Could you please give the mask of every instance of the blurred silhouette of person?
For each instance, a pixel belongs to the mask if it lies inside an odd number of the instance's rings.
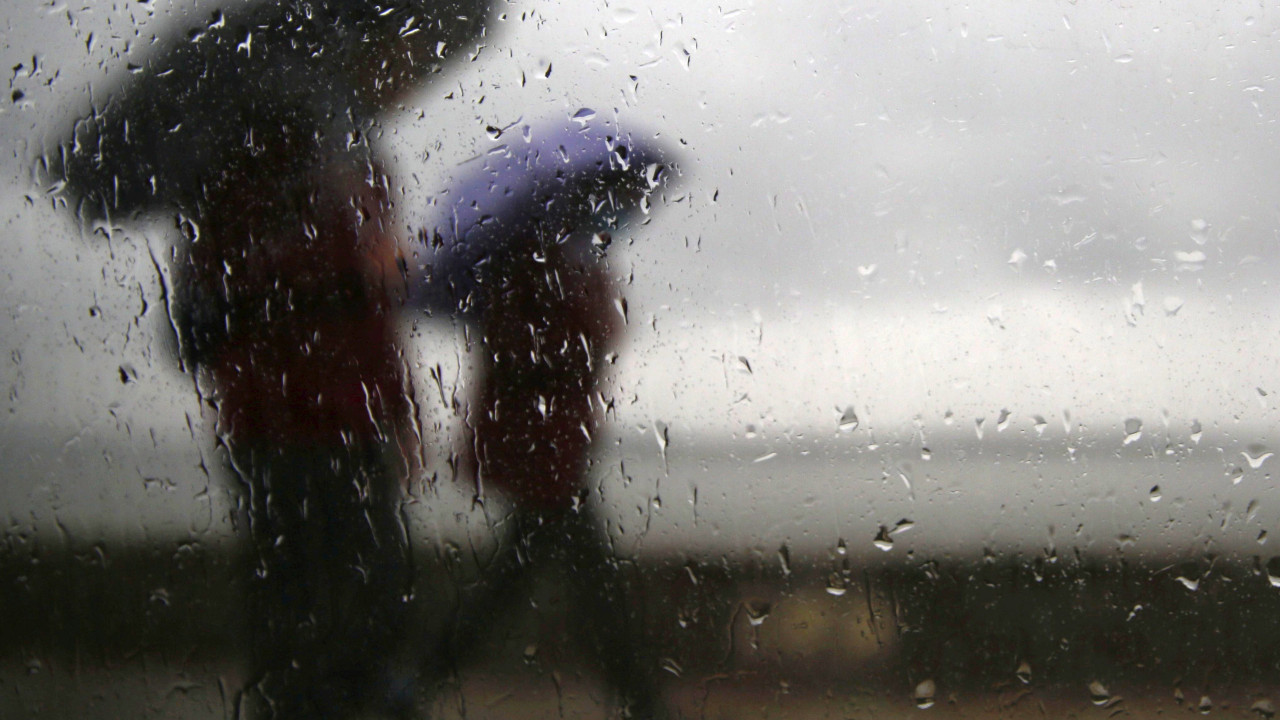
[[[625,225],[659,184],[665,156],[655,141],[621,134],[613,124],[594,119],[564,127],[524,128],[524,135],[464,167],[465,176],[443,197],[441,217],[422,237],[425,244],[417,301],[432,313],[460,318],[477,330],[482,359],[477,395],[466,417],[473,436],[471,463],[479,501],[493,488],[513,502],[502,549],[476,587],[462,590],[452,635],[430,659],[456,663],[483,628],[512,603],[529,597],[530,572],[556,568],[570,596],[570,618],[580,629],[580,638],[597,661],[619,709],[631,717],[664,717],[657,681],[657,660],[644,640],[636,602],[637,578],[614,559],[588,500],[587,476],[590,452],[604,403],[599,387],[609,351],[622,328],[624,305],[605,259],[611,230]],[[427,674],[439,676],[451,669],[436,667]]]
[[[441,69],[441,53],[464,48],[481,36],[488,12],[486,0],[288,0],[256,4],[212,18],[156,55],[75,126],[70,140],[45,162],[83,223],[108,227],[175,215],[184,240],[174,250],[174,287],[166,297],[181,359],[195,375],[200,396],[217,410],[216,432],[241,487],[240,498],[254,550],[247,621],[254,668],[240,701],[253,713],[285,718],[407,715],[413,711],[413,674],[420,664],[420,644],[407,631],[412,569],[400,491],[420,451],[395,321],[406,290],[393,229],[389,182],[369,141],[379,114]]]

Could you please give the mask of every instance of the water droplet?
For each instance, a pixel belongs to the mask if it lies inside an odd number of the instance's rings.
[[[1254,444],[1249,446],[1246,450],[1241,453],[1245,458],[1248,464],[1251,469],[1259,469],[1274,453],[1270,451],[1264,446]]]
[[[1189,437],[1194,443],[1199,444],[1203,432],[1201,424],[1198,420],[1193,420],[1190,427],[1191,433]]]
[[[1047,426],[1047,421],[1042,415],[1035,415],[1033,418],[1033,426],[1038,436],[1042,436]]]
[[[1175,296],[1166,296],[1163,301],[1163,307],[1164,311],[1167,316],[1175,316],[1179,311],[1184,303],[1182,298]]]
[[[975,430],[977,438],[980,440],[983,438],[984,432],[984,428],[985,418],[979,418],[975,420]]]
[[[612,242],[612,237],[610,233],[606,232],[600,232],[593,234],[591,241],[593,248],[599,252],[602,253],[608,249]]]
[[[765,601],[755,600],[748,600],[743,606],[748,618],[749,623],[753,627],[759,627],[769,616],[771,612],[771,603]]]
[[[1206,244],[1208,240],[1208,231],[1210,227],[1209,223],[1203,219],[1198,218],[1191,221],[1191,228],[1190,237],[1196,244],[1202,246]]]
[[[988,308],[986,317],[990,325],[1004,330],[1003,313],[1003,306],[996,304],[994,304],[988,307]]]
[[[1189,591],[1194,592],[1198,591],[1201,580],[1197,578],[1197,579],[1188,578],[1181,575],[1174,578],[1180,583]]]
[[[1210,697],[1206,695],[1202,695],[1198,704],[1197,709],[1201,715],[1208,715],[1212,709],[1212,702]]]
[[[1011,415],[1010,411],[1006,409],[1002,409],[999,414],[997,421],[997,432],[1003,432],[1008,427],[1009,421]]]
[[[917,708],[922,709],[932,708],[935,702],[936,684],[932,679],[927,679],[917,684],[913,693],[913,698]]]
[[[1088,197],[1083,188],[1077,185],[1073,185],[1058,190],[1050,195],[1050,199],[1059,207],[1084,202]]]
[[[1254,702],[1250,707],[1251,711],[1258,714],[1265,720],[1269,720],[1275,716],[1276,712],[1274,704],[1268,698],[1263,698]]]
[[[1136,325],[1137,321],[1145,313],[1145,295],[1142,282],[1138,282],[1131,287],[1131,292],[1126,309],[1126,316],[1127,322],[1131,325]]]
[[[884,526],[880,526],[879,532],[873,541],[873,545],[880,550],[887,552],[893,549],[893,541],[889,529]]]
[[[826,592],[831,595],[836,597],[840,597],[846,594],[848,589],[845,577],[841,573],[835,572],[831,572],[828,577],[826,587]]]
[[[1111,699],[1111,695],[1107,687],[1100,682],[1095,680],[1089,683],[1088,688],[1092,703],[1099,706],[1107,704]]]
[[[1150,489],[1149,494],[1150,499],[1153,503],[1158,502],[1162,499],[1162,495],[1161,490],[1159,485],[1155,485]]]
[[[1135,418],[1129,418],[1124,421],[1124,430],[1125,436],[1123,441],[1123,445],[1128,445],[1139,440],[1142,434],[1142,423],[1141,419]]]
[[[669,471],[668,465],[667,452],[669,445],[669,428],[663,421],[655,421],[653,427],[654,436],[658,446],[664,467],[664,471]]]
[[[575,112],[571,119],[576,122],[585,126],[591,119],[595,117],[596,113],[593,109],[587,108],[582,108]]]
[[[1238,485],[1243,479],[1245,470],[1239,466],[1234,466],[1228,471],[1228,475],[1233,485]]]
[[[678,678],[682,676],[683,672],[682,666],[674,659],[669,657],[665,657],[660,660],[660,665],[663,670]]]
[[[843,538],[839,538],[837,542],[836,549],[836,554],[839,556],[846,556],[848,551],[846,542]]]
[[[1194,251],[1174,251],[1174,257],[1176,261],[1189,269],[1195,269],[1206,261],[1207,257],[1203,251],[1196,250]]]
[[[1022,660],[1015,672],[1016,677],[1024,684],[1029,684],[1031,681],[1031,667],[1029,662],[1025,660]]]
[[[851,432],[859,427],[860,421],[853,407],[849,406],[843,410],[838,423],[838,429],[843,432]]]

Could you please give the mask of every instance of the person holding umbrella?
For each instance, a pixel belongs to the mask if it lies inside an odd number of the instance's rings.
[[[521,587],[534,569],[558,567],[570,592],[572,620],[615,695],[615,704],[631,718],[665,717],[657,683],[658,661],[643,639],[631,582],[610,553],[588,496],[587,478],[591,447],[603,411],[600,388],[608,353],[624,324],[621,299],[605,257],[613,232],[626,228],[635,217],[647,218],[650,195],[661,183],[671,155],[655,140],[621,130],[616,124],[578,113],[572,122],[529,127],[500,148],[461,166],[461,176],[439,200],[434,217],[426,223],[414,265],[413,300],[430,314],[460,319],[474,327],[482,361],[477,394],[465,416],[474,438],[463,466],[473,470],[477,501],[496,491],[514,503],[501,553],[476,587],[462,594],[452,633],[429,658],[439,662],[457,658],[500,610],[527,594]]]
[[[401,513],[401,488],[421,451],[407,397],[411,384],[394,323],[405,293],[389,183],[370,141],[380,113],[438,73],[451,51],[465,50],[482,35],[490,11],[486,0],[283,0],[218,13],[164,47],[75,125],[70,138],[44,162],[82,224],[110,232],[119,227],[172,216],[183,237],[176,245],[170,311],[182,363],[194,373],[201,398],[217,410],[216,433],[239,483],[254,555],[248,575],[248,621],[254,668],[242,698],[251,714],[287,719],[410,715],[422,644],[406,631],[412,580],[408,535]]]

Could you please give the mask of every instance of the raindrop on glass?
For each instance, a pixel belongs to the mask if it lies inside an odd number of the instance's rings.
[[[1245,458],[1248,464],[1251,469],[1259,469],[1274,453],[1268,450],[1265,446],[1254,444],[1241,453]]]
[[[1142,434],[1142,423],[1141,419],[1135,418],[1129,418],[1124,421],[1124,430],[1125,436],[1123,441],[1123,445],[1128,445],[1139,440]]]
[[[935,704],[936,684],[933,679],[927,679],[917,684],[913,693],[913,698],[917,708],[922,709],[929,709]]]
[[[833,572],[829,574],[826,586],[826,591],[829,595],[840,597],[846,594],[848,589],[845,577],[841,573]]]
[[[749,622],[752,627],[759,627],[769,616],[771,612],[771,603],[763,601],[753,600],[745,603],[744,608]]]
[[[1035,415],[1033,418],[1033,426],[1038,436],[1042,436],[1047,426],[1047,421],[1042,415]]]
[[[886,526],[881,526],[873,542],[874,546],[883,551],[887,552],[893,549],[893,541],[889,530]]]

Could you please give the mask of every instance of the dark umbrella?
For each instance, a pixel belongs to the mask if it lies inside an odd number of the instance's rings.
[[[215,11],[207,22],[170,41],[75,124],[65,141],[43,159],[50,181],[60,183],[80,218],[89,222],[172,208],[196,217],[211,188],[227,182],[241,182],[264,154],[286,160],[259,171],[300,172],[320,154],[360,143],[374,116],[439,69],[444,57],[480,37],[489,9],[487,0],[288,0],[258,3],[227,12]],[[288,152],[273,152],[272,144],[287,143]]]

